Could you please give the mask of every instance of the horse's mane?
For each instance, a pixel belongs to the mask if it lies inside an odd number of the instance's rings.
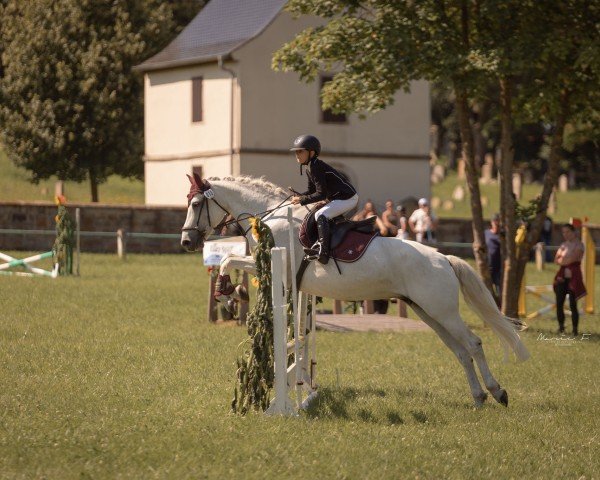
[[[245,185],[253,189],[257,189],[267,196],[282,199],[286,198],[287,194],[285,190],[271,182],[267,181],[264,177],[257,178],[243,175],[245,176],[231,177],[225,177],[221,178],[217,177],[211,177],[207,179],[210,181],[218,181],[231,182]]]

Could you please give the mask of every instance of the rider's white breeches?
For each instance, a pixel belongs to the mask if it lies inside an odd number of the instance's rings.
[[[345,200],[334,200],[330,202],[315,213],[315,220],[318,220],[321,215],[324,215],[326,218],[331,219],[343,214],[351,210],[357,206],[359,198],[358,194],[353,195],[355,196]]]

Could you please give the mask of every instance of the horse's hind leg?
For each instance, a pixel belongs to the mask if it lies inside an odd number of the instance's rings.
[[[451,349],[463,367],[467,378],[476,407],[481,407],[487,398],[487,394],[482,388],[476,373],[473,363],[473,358],[465,348],[449,334],[447,330],[434,319],[427,314],[424,310],[410,301],[410,305],[423,321],[435,331],[447,347]]]
[[[457,312],[454,316],[444,318],[442,325],[455,339],[463,345],[476,362],[485,385],[496,401],[508,407],[508,394],[493,376],[488,366],[483,349],[481,339],[470,330]]]

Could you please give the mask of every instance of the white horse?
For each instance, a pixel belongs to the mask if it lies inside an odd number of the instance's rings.
[[[341,276],[333,262],[324,265],[313,260],[306,270],[299,287],[302,292],[329,298],[348,301],[388,298],[403,298],[425,323],[430,326],[453,352],[464,369],[476,407],[481,406],[487,397],[479,382],[473,363],[475,359],[486,388],[499,403],[508,406],[508,395],[491,373],[484,354],[481,339],[468,328],[460,316],[458,300],[460,288],[467,303],[499,338],[504,347],[506,360],[508,356],[508,348],[512,349],[519,361],[526,360],[530,356],[516,331],[525,328],[521,322],[502,315],[484,284],[473,269],[461,258],[443,254],[416,242],[392,238],[376,237],[361,258],[356,263],[343,263]],[[235,218],[244,213],[256,214],[286,203],[264,219],[273,232],[276,246],[289,246],[289,224],[287,218],[286,191],[264,180],[247,177],[210,179],[211,191],[208,199],[201,191],[191,198],[182,233],[181,244],[188,252],[200,249],[208,231],[213,229],[227,212]],[[253,257],[232,257],[225,258],[220,267],[220,275],[227,275],[231,269],[239,269],[255,274],[255,266]],[[294,205],[294,233],[296,240],[299,227],[307,211],[306,207]],[[298,239],[295,245],[296,266],[288,271],[289,276],[296,273],[303,255],[302,247]],[[247,237],[251,245],[255,242],[248,232]],[[242,221],[243,226],[248,229],[248,221]],[[219,300],[230,300],[225,294]]]

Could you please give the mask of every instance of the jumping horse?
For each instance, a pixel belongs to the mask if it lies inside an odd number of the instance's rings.
[[[299,289],[305,293],[346,301],[400,298],[407,302],[422,320],[435,331],[447,347],[451,349],[464,369],[475,405],[480,407],[488,397],[478,378],[473,361],[476,363],[486,388],[497,402],[508,407],[508,395],[491,373],[484,352],[481,339],[469,329],[459,314],[459,288],[468,305],[498,337],[503,347],[506,361],[511,349],[519,362],[526,360],[530,355],[517,332],[526,326],[518,320],[504,316],[498,309],[492,296],[471,266],[459,257],[442,254],[431,248],[416,242],[397,238],[375,237],[358,262],[344,264],[341,275],[333,261],[325,265],[315,261],[310,262],[303,275]],[[245,235],[250,245],[256,243],[250,234],[249,219],[253,214],[261,213],[272,231],[276,246],[289,246],[289,228],[294,228],[295,239],[307,210],[305,206],[293,205],[294,222],[291,227],[287,219],[288,195],[286,191],[265,180],[248,177],[202,179],[196,175],[189,178],[191,183],[186,221],[182,229],[181,244],[188,252],[201,249],[207,234],[223,224],[225,217],[234,218],[239,231]],[[245,296],[228,282],[230,269],[240,269],[254,275],[255,266],[253,257],[230,256],[223,260],[220,271],[221,286],[217,296],[220,302]],[[297,263],[288,269],[288,276],[296,275],[304,252],[298,240],[295,245],[295,256]]]

